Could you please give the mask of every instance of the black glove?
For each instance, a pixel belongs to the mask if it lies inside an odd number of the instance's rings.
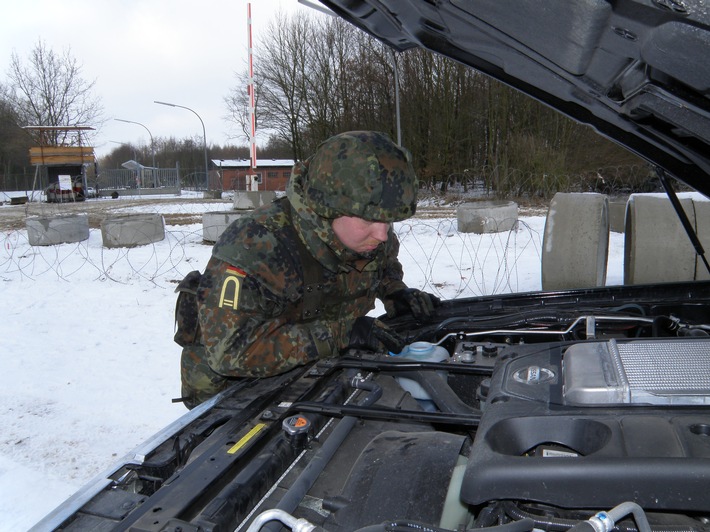
[[[375,318],[364,316],[356,319],[351,330],[348,348],[366,349],[380,352],[386,350],[395,353],[400,353],[404,348],[406,344],[405,340],[396,333],[390,329],[381,321]]]
[[[429,317],[432,313],[435,307],[440,305],[440,299],[432,294],[411,288],[401,289],[385,297],[385,304],[388,317],[398,316],[403,314],[410,313],[417,319]]]

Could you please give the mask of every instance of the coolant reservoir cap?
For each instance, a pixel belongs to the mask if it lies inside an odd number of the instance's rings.
[[[498,352],[498,348],[495,344],[488,342],[481,345],[481,351],[484,357],[492,357],[497,356]]]
[[[405,346],[402,352],[394,356],[398,356],[423,362],[442,362],[450,357],[446,349],[438,345],[423,341],[417,341]]]
[[[282,425],[285,435],[293,448],[302,449],[307,445],[312,425],[309,419],[302,415],[294,415],[283,420]]]
[[[287,435],[294,435],[304,433],[308,433],[310,429],[311,425],[310,421],[305,416],[299,415],[294,415],[283,420],[282,425],[283,430],[285,431]]]

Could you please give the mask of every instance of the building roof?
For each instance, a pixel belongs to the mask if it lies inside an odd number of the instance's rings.
[[[251,163],[251,159],[212,159],[213,166],[224,168],[250,168]],[[257,168],[270,167],[286,167],[290,168],[295,164],[293,159],[257,159]]]

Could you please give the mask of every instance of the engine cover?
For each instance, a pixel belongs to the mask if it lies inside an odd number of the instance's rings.
[[[473,505],[497,499],[514,499],[542,502],[562,507],[609,508],[625,501],[633,501],[648,509],[695,511],[710,508],[710,492],[707,488],[710,471],[710,407],[706,406],[710,395],[710,340],[588,342],[571,346],[552,344],[509,347],[504,351],[491,379],[483,416],[469,460],[462,488],[462,500]]]

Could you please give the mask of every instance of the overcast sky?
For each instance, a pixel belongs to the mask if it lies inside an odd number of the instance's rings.
[[[245,138],[229,139],[240,132],[223,119],[227,112],[224,99],[237,84],[236,73],[245,71],[248,65],[247,0],[208,0],[202,3],[191,0],[25,0],[21,1],[1,0],[2,9],[0,19],[0,82],[7,83],[7,74],[13,50],[27,65],[30,52],[41,38],[56,54],[68,49],[82,67],[83,79],[95,82],[95,95],[101,99],[107,120],[94,141],[97,155],[101,156],[117,147],[117,143],[149,144],[149,134],[142,126],[114,121],[118,118],[143,123],[154,137],[202,137],[202,126],[198,118],[188,110],[153,104],[156,99],[192,108],[204,122],[208,144],[248,144]],[[251,0],[253,41],[256,49],[261,35],[279,10],[289,13],[303,11],[322,16],[295,0]],[[267,141],[257,133],[257,144]],[[258,70],[258,57],[254,56],[254,67]]]

